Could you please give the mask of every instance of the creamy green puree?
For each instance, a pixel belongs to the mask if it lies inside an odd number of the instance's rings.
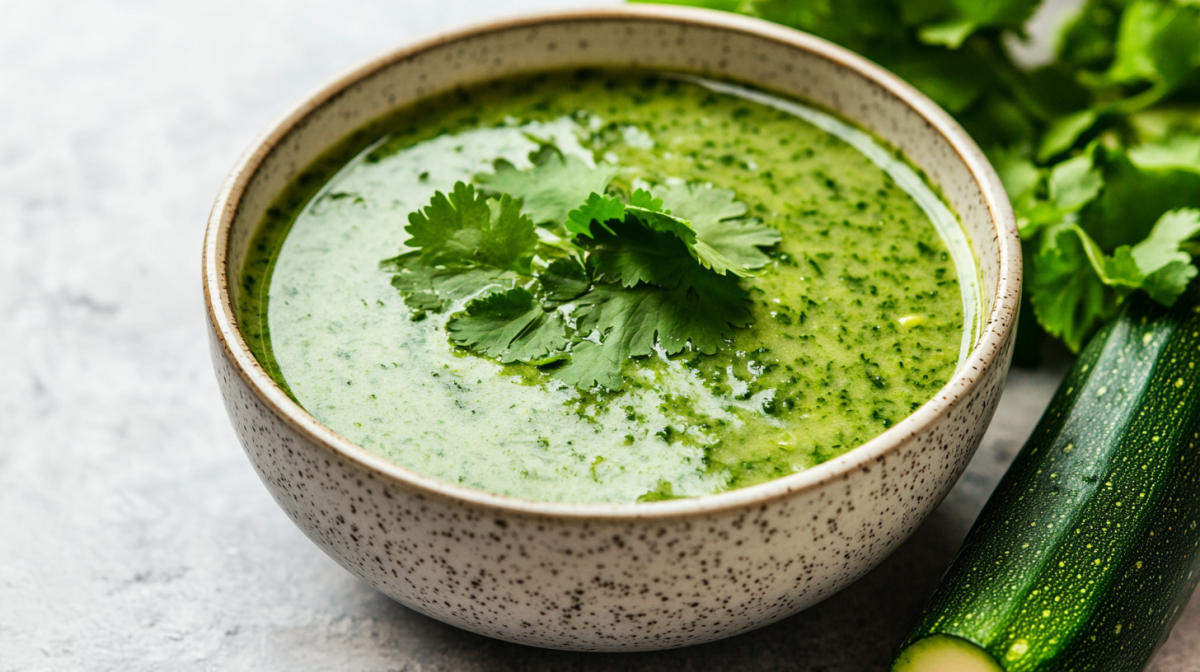
[[[862,444],[907,416],[950,378],[977,330],[975,269],[956,218],[912,169],[864,132],[810,106],[722,83],[625,71],[590,71],[549,74],[498,81],[427,101],[371,123],[334,147],[296,178],[267,213],[245,267],[237,303],[242,329],[266,370],[315,418],[365,449],[427,476],[475,489],[536,500],[619,503],[696,496],[755,484],[817,465]],[[444,325],[462,303],[438,314],[411,312],[378,263],[404,250],[406,216],[460,180],[467,182],[502,158],[523,169],[540,142],[553,142],[563,153],[623,167],[614,183],[625,188],[684,180],[733,189],[754,215],[783,234],[767,268],[747,280],[755,322],[714,356],[692,352],[627,361],[623,390],[580,392],[530,365],[503,365],[452,346]]]

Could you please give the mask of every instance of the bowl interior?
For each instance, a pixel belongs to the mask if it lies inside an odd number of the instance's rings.
[[[906,84],[864,60],[810,36],[762,22],[721,13],[673,8],[629,7],[512,20],[437,38],[374,60],[325,87],[281,119],[243,159],[220,195],[210,226],[214,259],[206,262],[206,287],[217,287],[211,308],[217,328],[234,331],[223,335],[249,382],[290,414],[308,416],[285,396],[259,367],[236,329],[236,282],[253,235],[268,208],[285,185],[329,147],[360,126],[396,108],[454,88],[506,76],[543,70],[582,67],[628,67],[688,73],[715,79],[732,80],[815,103],[855,123],[896,148],[936,186],[959,217],[978,264],[981,328],[976,330],[975,347],[946,388],[972,382],[959,379],[965,368],[986,367],[1014,326],[1019,284],[1019,249],[1010,210],[997,178],[976,146],[946,114]],[[841,466],[828,463],[778,481],[822,479]],[[901,423],[868,445],[893,442],[914,428]],[[908,422],[924,414],[927,422],[938,410],[922,408]]]

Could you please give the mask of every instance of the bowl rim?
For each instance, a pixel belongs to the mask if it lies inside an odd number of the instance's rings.
[[[228,361],[261,402],[295,430],[339,458],[353,462],[378,477],[419,493],[513,514],[561,518],[583,518],[612,521],[693,517],[765,503],[816,489],[832,481],[849,479],[851,472],[885,460],[982,384],[985,370],[994,364],[1016,323],[1019,304],[1022,262],[1015,219],[1005,189],[980,149],[955,120],[918,90],[883,68],[846,49],[806,33],[758,19],[714,10],[662,5],[625,5],[621,6],[535,13],[488,21],[418,39],[370,59],[325,83],[277,118],[243,153],[221,186],[209,216],[204,239],[202,262],[204,300],[210,331]],[[466,488],[426,476],[373,454],[320,423],[291,398],[264,372],[239,331],[231,302],[227,272],[228,236],[243,194],[265,159],[306,117],[361,80],[400,61],[450,43],[491,33],[554,23],[583,23],[623,19],[707,28],[748,35],[812,53],[872,81],[921,116],[955,150],[981,192],[993,225],[1000,266],[993,303],[976,343],[949,381],[908,417],[867,442],[815,467],[745,488],[691,498],[646,503],[588,504],[531,500]]]

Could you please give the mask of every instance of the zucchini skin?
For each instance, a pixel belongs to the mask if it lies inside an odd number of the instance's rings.
[[[1120,314],[1092,339],[1064,380],[1038,424],[984,508],[900,652],[922,638],[939,634],[960,637],[988,651],[1006,671],[1119,672],[1142,670],[1167,637],[1200,579],[1200,338],[1200,282],[1194,282],[1170,310],[1139,294],[1130,297]]]

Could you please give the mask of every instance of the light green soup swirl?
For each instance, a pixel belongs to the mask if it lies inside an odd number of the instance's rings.
[[[727,85],[637,72],[594,71],[551,74],[500,81],[421,103],[364,127],[325,154],[291,184],[267,214],[246,263],[237,303],[243,331],[265,368],[318,420],[370,451],[427,476],[479,490],[535,500],[621,503],[721,492],[803,470],[846,452],[903,419],[949,379],[973,337],[976,291],[972,258],[954,216],[914,172],[866,134],[806,105]],[[683,180],[733,189],[754,215],[783,234],[767,268],[743,284],[749,289],[755,322],[715,356],[693,353],[629,361],[623,391],[579,393],[532,366],[504,366],[452,347],[443,326],[455,308],[416,321],[378,262],[404,250],[406,215],[501,158],[525,168],[538,141],[551,141],[567,154],[623,166],[616,181],[626,187]]]

